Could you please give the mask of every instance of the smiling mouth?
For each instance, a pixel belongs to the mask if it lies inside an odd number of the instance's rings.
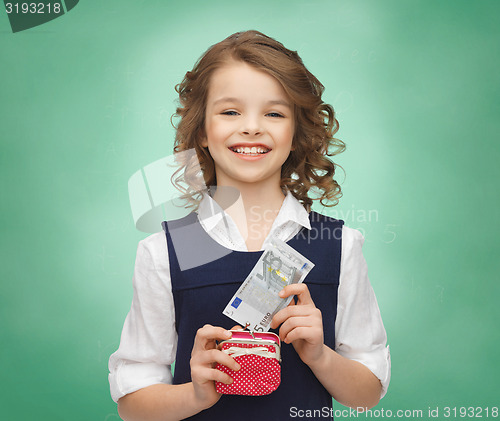
[[[236,153],[244,155],[252,156],[256,156],[266,154],[272,150],[265,147],[259,146],[255,147],[243,147],[237,146],[235,147],[229,147],[230,150]]]

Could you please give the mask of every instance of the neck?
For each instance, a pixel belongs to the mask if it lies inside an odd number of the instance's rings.
[[[262,245],[270,230],[275,219],[279,212],[285,197],[279,185],[279,179],[273,183],[239,183],[235,186],[233,182],[230,186],[221,183],[218,187],[231,187],[238,190],[240,195],[237,201],[228,201],[224,195],[227,194],[227,190],[222,189],[217,189],[213,197],[226,211],[231,217],[236,224],[247,245],[248,251],[253,251],[260,250]],[[223,206],[224,203],[230,206]]]
[[[239,183],[236,185],[226,186],[222,183],[218,186],[227,187],[231,187],[237,190],[240,195],[238,209],[243,211],[248,215],[264,212],[274,211],[278,212],[282,204],[285,197],[278,183],[274,182],[275,183]],[[213,197],[219,204],[228,203],[222,195],[224,195],[224,189],[217,189]]]

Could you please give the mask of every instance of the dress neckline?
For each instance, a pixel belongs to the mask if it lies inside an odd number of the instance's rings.
[[[199,220],[196,212],[192,212],[188,217],[194,217],[196,222],[203,233],[211,242],[216,244],[219,247],[231,253],[235,253],[248,255],[252,255],[262,254],[265,250],[251,251],[246,251],[234,250],[224,246],[211,237],[205,230]],[[291,238],[287,241],[285,243],[291,246],[290,242],[291,243],[297,240],[299,235],[303,235],[303,230],[307,229],[306,227],[302,226],[300,230]],[[309,220],[312,224],[311,218],[312,214],[318,214],[314,211],[310,211],[308,217],[309,215]]]

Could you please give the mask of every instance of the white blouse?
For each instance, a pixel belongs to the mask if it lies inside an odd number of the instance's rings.
[[[175,327],[175,314],[170,275],[168,252],[165,233],[161,231],[147,237],[138,244],[133,281],[134,292],[131,308],[125,321],[118,350],[111,355],[109,361],[109,379],[111,395],[116,403],[122,396],[151,385],[161,383],[172,384],[171,366],[175,360],[177,345],[177,333]],[[367,265],[362,253],[363,237],[359,231],[344,225],[342,229],[342,242],[340,276],[335,334],[335,351],[347,358],[360,362],[370,369],[382,383],[381,398],[385,395],[390,381],[391,365],[386,333],[374,292],[367,275]],[[205,195],[198,209],[198,217],[203,228],[216,241],[226,248],[239,251],[247,251],[246,242],[231,217],[221,209],[210,196]],[[311,229],[308,212],[292,194],[288,193],[262,247],[266,247],[272,236],[288,242],[303,227]]]

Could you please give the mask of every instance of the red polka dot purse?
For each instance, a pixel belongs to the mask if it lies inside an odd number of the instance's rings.
[[[269,394],[276,390],[280,383],[281,379],[281,370],[280,339],[275,333],[267,332],[232,331],[232,338],[221,342],[217,348],[221,350],[234,358],[241,367],[239,371],[234,371],[221,364],[216,364],[216,369],[228,374],[234,381],[228,385],[216,381],[216,392],[224,394],[259,396]]]

